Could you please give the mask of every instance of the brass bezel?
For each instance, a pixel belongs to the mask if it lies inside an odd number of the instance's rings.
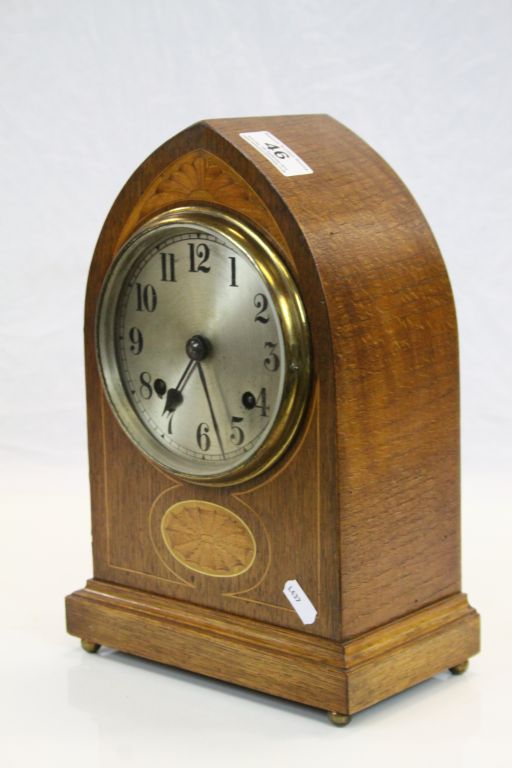
[[[127,240],[114,257],[103,283],[96,315],[96,352],[97,362],[107,399],[120,425],[133,443],[153,462],[170,474],[201,485],[230,485],[243,482],[264,472],[280,459],[297,433],[307,405],[311,374],[309,329],[303,304],[295,283],[276,248],[252,227],[229,213],[209,206],[188,205],[174,208],[152,218],[143,225]],[[113,328],[120,284],[129,267],[138,257],[147,239],[169,224],[187,226],[205,226],[217,231],[236,246],[244,251],[263,278],[273,299],[279,318],[288,366],[285,377],[281,403],[273,424],[264,442],[247,458],[234,468],[206,476],[182,471],[172,465],[173,454],[155,439],[137,415],[125,391],[119,375],[115,349]]]

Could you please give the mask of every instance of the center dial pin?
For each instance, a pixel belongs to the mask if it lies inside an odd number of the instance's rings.
[[[211,350],[211,346],[209,341],[200,335],[193,335],[188,341],[186,345],[186,351],[188,356],[191,360],[200,361],[205,359]]]

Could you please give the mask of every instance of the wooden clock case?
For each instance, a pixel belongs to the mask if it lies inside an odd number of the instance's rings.
[[[67,629],[93,651],[101,644],[340,714],[340,720],[449,667],[458,672],[479,648],[479,617],[460,590],[459,393],[457,333],[453,297],[442,258],[430,230],[411,195],[389,166],[359,138],[327,115],[214,120],[197,123],[160,147],[138,168],[118,196],[102,229],[90,269],[85,312],[85,334],[94,578],[67,599]],[[95,352],[95,319],[100,288],[115,252],[143,222],[170,208],[189,203],[219,207],[250,223],[279,249],[302,294],[311,332],[313,376],[307,413],[298,437],[282,459],[263,475],[231,487],[209,487],[185,482],[160,469],[137,450],[117,423],[102,390]],[[257,551],[253,566],[240,575],[213,576],[178,561],[162,541],[160,526],[164,511],[180,501],[212,504],[229,510],[251,530]],[[270,131],[314,169],[312,174],[286,177],[239,135],[244,131]],[[319,613],[315,622],[305,626],[282,594],[288,579],[297,579]]]

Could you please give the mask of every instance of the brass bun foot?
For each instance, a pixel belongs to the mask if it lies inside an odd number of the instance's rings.
[[[81,645],[84,650],[89,653],[95,653],[99,650],[100,646],[100,644],[99,644],[82,639],[81,641]]]
[[[329,714],[329,719],[335,726],[339,727],[343,727],[349,724],[352,718],[352,715],[343,714],[332,710]]]
[[[468,668],[469,664],[469,660],[467,660],[463,662],[450,668],[450,672],[454,675],[460,675],[464,673]]]

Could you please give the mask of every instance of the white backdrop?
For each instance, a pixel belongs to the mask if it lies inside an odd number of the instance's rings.
[[[4,556],[0,565],[5,673],[9,695],[9,766],[29,764],[32,747],[43,765],[68,764],[72,744],[77,751],[76,764],[144,764],[133,719],[135,710],[140,733],[153,744],[155,763],[167,761],[165,719],[151,718],[139,698],[157,696],[180,725],[173,733],[175,749],[193,765],[202,763],[202,739],[189,744],[199,726],[195,709],[205,707],[201,720],[213,743],[209,761],[240,758],[248,738],[252,746],[246,765],[259,763],[271,754],[299,765],[323,756],[325,763],[341,755],[401,763],[394,746],[401,739],[403,763],[426,764],[478,765],[494,744],[493,766],[511,764],[504,751],[505,675],[512,626],[505,612],[511,598],[502,585],[510,581],[507,544],[511,531],[512,496],[508,477],[511,460],[512,348],[510,331],[512,275],[512,2],[508,0],[193,0],[80,0],[0,0],[1,289],[0,448]],[[80,656],[74,640],[64,635],[61,598],[91,575],[82,341],[82,308],[87,272],[95,241],[112,200],[133,170],[157,145],[200,118],[326,111],[352,129],[380,152],[407,184],[426,215],[447,262],[457,302],[461,345],[465,588],[483,614],[487,652],[472,664],[472,673],[441,692],[427,684],[363,715],[347,731],[333,734],[310,712],[193,678],[139,662],[103,663]],[[24,733],[27,709],[44,720],[27,741]],[[115,718],[112,732],[102,726],[102,718]],[[425,735],[436,722],[438,741]],[[59,715],[49,726],[44,719],[51,711]],[[239,735],[229,742],[234,721]],[[128,730],[130,749],[122,747]]]

